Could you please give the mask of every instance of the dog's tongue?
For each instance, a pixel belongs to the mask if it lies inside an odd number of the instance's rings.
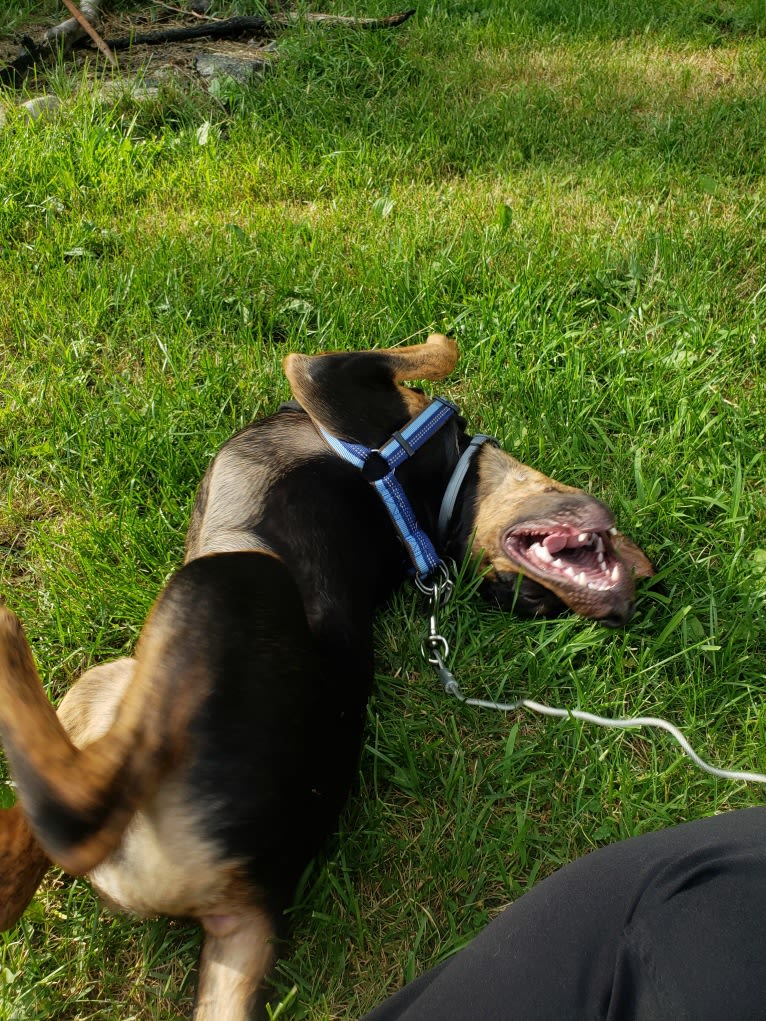
[[[570,544],[570,537],[563,534],[551,534],[542,539],[542,545],[553,555],[559,552]]]

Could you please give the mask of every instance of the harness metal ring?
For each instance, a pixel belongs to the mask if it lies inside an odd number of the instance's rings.
[[[449,574],[449,570],[444,562],[440,561],[434,570],[429,575],[425,576],[420,572],[416,573],[414,579],[415,584],[421,593],[432,598],[436,602],[446,603],[451,595],[454,586]],[[434,580],[430,580],[437,571],[438,575]]]

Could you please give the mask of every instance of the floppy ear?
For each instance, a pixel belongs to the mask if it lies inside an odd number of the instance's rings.
[[[440,334],[431,334],[424,344],[392,349],[344,353],[330,353],[314,356],[291,354],[284,360],[283,367],[294,395],[316,425],[345,440],[375,448],[405,422],[416,415],[429,402],[422,394],[398,384],[406,380],[438,380],[449,374],[456,364],[458,352],[455,342]]]

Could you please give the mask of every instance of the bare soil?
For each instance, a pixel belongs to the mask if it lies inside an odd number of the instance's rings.
[[[130,78],[139,74],[151,78],[170,68],[196,79],[195,58],[203,49],[210,49],[233,56],[252,58],[256,47],[266,45],[274,36],[265,36],[251,40],[234,41],[208,40],[204,39],[187,42],[135,46],[115,53],[119,68],[114,69],[93,45],[79,46],[66,56],[64,66],[76,71],[86,68],[102,79],[111,77]],[[134,33],[156,32],[166,29],[196,27],[205,21],[192,15],[175,15],[169,12],[167,17],[158,18],[156,9],[150,14],[105,11],[97,28],[103,39],[115,39]],[[17,58],[19,51],[21,37],[26,36],[39,43],[45,31],[54,25],[41,25],[39,21],[25,26],[17,27],[12,36],[0,36],[0,69]],[[24,83],[24,92],[38,93],[45,90],[46,76],[52,70],[50,65],[29,73]]]

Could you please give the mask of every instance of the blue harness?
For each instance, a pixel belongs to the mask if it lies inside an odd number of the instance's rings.
[[[410,503],[395,473],[397,468],[409,458],[443,426],[457,411],[457,407],[445,398],[435,397],[427,407],[401,430],[395,432],[380,450],[373,450],[362,445],[341,440],[319,427],[323,437],[334,452],[358,469],[363,471],[373,458],[382,461],[383,475],[370,481],[380,496],[407,550],[413,565],[411,570],[420,584],[427,584],[437,572],[446,570],[430,538],[419,526]],[[483,442],[497,443],[488,436],[475,436],[457,464],[445,491],[439,515],[439,542],[444,541],[457,497],[471,459]]]

